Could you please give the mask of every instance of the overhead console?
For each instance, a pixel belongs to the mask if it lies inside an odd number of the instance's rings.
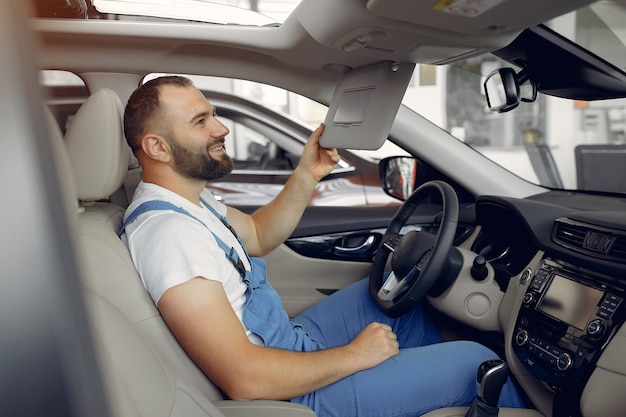
[[[337,8],[337,0],[301,1],[296,14],[304,17],[297,22],[320,44],[352,53],[357,56],[406,62],[437,64],[442,64],[505,47],[524,30],[592,2],[592,0],[551,0],[547,8],[545,0],[528,0],[521,2],[517,0],[438,0],[429,1],[383,0],[342,0],[342,8]],[[307,19],[312,13],[324,15],[326,19]]]
[[[535,271],[525,269],[520,278],[520,285],[528,285],[518,317],[512,343],[514,351],[519,359],[530,372],[555,392],[554,415],[580,415],[579,399],[600,355],[624,321],[626,314],[626,280],[596,273],[550,257],[545,257]]]

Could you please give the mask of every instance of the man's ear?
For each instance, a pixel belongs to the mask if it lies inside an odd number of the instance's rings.
[[[170,159],[170,149],[169,145],[164,138],[159,135],[149,133],[144,136],[141,141],[141,146],[144,153],[150,158],[158,161],[167,163]]]

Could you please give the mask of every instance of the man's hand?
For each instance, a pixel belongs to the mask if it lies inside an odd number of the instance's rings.
[[[373,322],[364,329],[346,346],[358,361],[360,370],[368,369],[376,366],[393,356],[399,355],[399,345],[396,334],[392,330],[390,326],[381,323]]]
[[[312,175],[316,182],[320,180],[331,172],[336,166],[340,159],[337,149],[333,148],[324,148],[319,144],[319,140],[324,130],[324,125],[320,123],[320,126],[313,132],[305,145],[300,161],[299,166],[304,169]]]

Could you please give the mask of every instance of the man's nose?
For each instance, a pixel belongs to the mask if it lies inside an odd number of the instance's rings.
[[[212,136],[216,137],[220,137],[228,135],[230,131],[226,125],[225,125],[220,121],[216,118],[213,118],[212,129]]]

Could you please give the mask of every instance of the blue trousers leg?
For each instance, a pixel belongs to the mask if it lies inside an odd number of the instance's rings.
[[[468,405],[474,400],[477,392],[476,372],[481,362],[498,357],[492,351],[477,343],[466,341],[443,342],[435,326],[420,305],[402,317],[393,319],[384,315],[372,301],[368,292],[368,280],[362,280],[336,293],[304,312],[292,321],[302,326],[312,339],[327,348],[344,345],[351,341],[369,322],[376,321],[389,324],[397,334],[401,350],[399,355],[374,368],[362,371],[310,394],[292,400],[308,405],[320,416],[342,416],[378,417],[417,416],[437,408]],[[522,402],[513,385],[508,382],[501,396],[501,406],[523,407]]]
[[[421,304],[399,318],[391,318],[382,313],[370,297],[368,290],[369,280],[363,279],[339,291],[313,306],[295,318],[293,322],[302,325],[312,339],[327,348],[344,345],[350,341],[365,327],[372,322],[379,322],[389,324],[397,335],[401,348],[420,346],[441,342],[442,339],[430,318],[424,313]]]

